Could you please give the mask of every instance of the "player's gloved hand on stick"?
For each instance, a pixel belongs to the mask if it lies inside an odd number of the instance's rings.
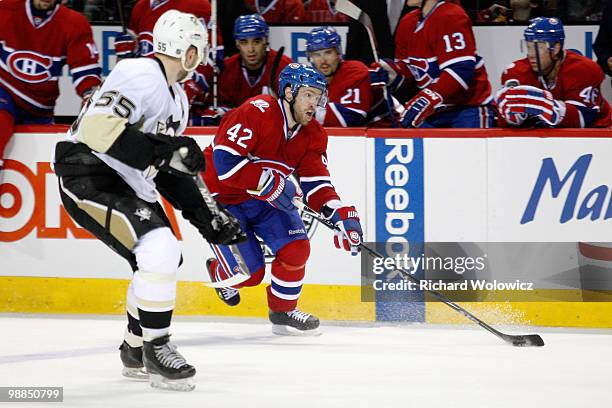
[[[209,243],[217,245],[233,245],[244,241],[246,237],[242,232],[239,221],[224,208],[219,206],[219,214],[213,217],[210,213],[209,209],[204,206],[195,209],[187,208],[183,208],[182,212],[185,217],[192,225],[196,227],[201,234]]]
[[[359,246],[362,242],[363,238],[363,233],[358,214],[354,206],[344,206],[333,209],[325,205],[321,211],[323,216],[341,230],[334,230],[334,243],[337,248],[350,251],[353,256],[357,255],[360,250]]]
[[[176,175],[184,175],[193,176],[205,170],[205,162],[203,154],[201,150],[193,138],[181,136],[170,136],[159,134],[155,135],[147,134],[157,144],[154,150],[155,159],[153,164],[160,169]]]
[[[119,34],[114,39],[114,43],[115,53],[118,58],[127,58],[136,57],[138,54],[138,44],[137,39],[134,33],[130,29],[127,32]]]
[[[297,188],[293,182],[277,172],[269,172],[259,191],[249,191],[255,198],[266,201],[276,208],[286,212],[291,212],[297,209],[293,201],[302,197],[302,193]]]
[[[411,127],[417,128],[431,115],[443,104],[443,99],[440,94],[427,88],[424,88],[405,105],[405,110],[401,118],[401,125],[406,128]]]
[[[554,99],[551,92],[533,86],[525,85],[520,85],[507,89],[500,97],[500,112],[504,118],[514,115],[523,115],[529,117],[537,117],[550,126],[556,126],[565,118],[566,108],[565,103]]]
[[[395,89],[401,80],[402,78],[402,74],[396,63],[390,59],[380,59],[378,63],[372,63],[369,68],[370,83],[373,86],[387,85],[390,89]]]

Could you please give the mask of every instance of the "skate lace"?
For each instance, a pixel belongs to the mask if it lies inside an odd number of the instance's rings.
[[[175,369],[178,369],[183,366],[187,364],[185,358],[179,353],[174,345],[170,343],[165,344],[160,346],[155,346],[154,349],[155,355],[162,365]]]
[[[295,309],[292,311],[287,313],[289,317],[302,322],[306,322],[307,320],[311,315],[307,313],[305,313],[297,309]]]
[[[221,288],[221,292],[224,299],[227,300],[228,300],[234,296],[238,292],[236,289],[230,288]]]

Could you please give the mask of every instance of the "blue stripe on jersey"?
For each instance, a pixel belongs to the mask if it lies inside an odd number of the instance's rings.
[[[574,105],[582,115],[584,120],[584,127],[591,127],[596,118],[598,111],[597,109],[587,107],[578,105]]]
[[[315,188],[325,184],[328,187],[333,188],[329,179],[325,180],[322,180],[306,182],[300,180],[300,186],[301,188],[305,198],[309,196],[310,192],[315,189]]]
[[[272,279],[271,284],[272,288],[278,292],[282,294],[289,295],[299,295],[301,292],[302,285],[301,285],[297,287],[285,287],[280,285],[273,280]]]
[[[234,155],[224,150],[217,149],[213,151],[213,161],[219,177],[222,177],[228,173],[230,173],[235,167],[241,165],[239,164],[245,160],[249,160],[246,157],[238,155]]]
[[[100,66],[78,72],[73,74],[72,73],[73,82],[74,82],[83,77],[91,75],[96,76],[100,78],[102,71]]]
[[[454,63],[444,69],[450,69],[456,73],[469,87],[473,80],[475,72],[476,61],[467,60]]]
[[[335,109],[335,111],[339,113],[348,127],[355,126],[362,126],[365,122],[365,117],[359,113],[342,105],[338,103],[330,103]]]

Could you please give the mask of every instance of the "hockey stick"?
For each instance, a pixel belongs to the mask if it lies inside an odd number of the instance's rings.
[[[118,9],[118,13],[120,22],[122,27],[122,30],[123,34],[127,34],[127,27],[124,15],[124,11],[122,5],[122,0],[116,0],[116,5]]]
[[[211,31],[211,43],[213,52],[212,56],[213,72],[213,108],[216,113],[218,106],[218,81],[219,69],[216,62],[217,48],[218,47],[217,40],[217,15],[218,11],[217,6],[217,0],[211,0],[211,17],[210,21]]]
[[[223,288],[239,284],[249,279],[250,275],[245,261],[241,254],[237,245],[227,245],[238,264],[238,270],[230,271],[225,271],[229,273],[235,272],[230,278],[215,282],[206,282],[204,285],[215,288]],[[199,190],[205,202],[207,207],[213,216],[213,228],[215,223],[225,223],[230,222],[227,217],[219,207],[207,187],[200,175],[195,175],[194,179]]]
[[[481,327],[508,343],[518,347],[539,346],[544,346],[544,341],[538,334],[520,335],[513,335],[505,334],[495,329],[440,293],[434,290],[424,290],[436,298]],[[316,212],[300,201],[299,205],[303,210],[325,226],[332,230],[339,231],[340,229],[327,220],[323,218]],[[359,248],[378,258],[384,258],[380,253],[370,248],[362,243],[360,243]],[[401,268],[395,268],[404,276],[417,284],[420,280],[407,271]],[[298,203],[296,199],[293,203]]]
[[[281,46],[277,51],[277,53],[273,61],[269,82],[269,86],[270,94],[275,97],[277,97],[276,93],[274,90],[274,86],[276,74],[278,70],[282,56],[283,56],[285,50],[285,46]]]
[[[192,176],[192,177],[206,205],[212,216],[211,225],[216,229],[224,225],[237,222],[233,220],[231,214],[219,206],[213,197],[200,174]],[[249,279],[250,277],[246,263],[239,250],[237,244],[226,245],[236,260],[238,266],[232,271],[226,271],[233,274],[227,279],[215,282],[205,282],[204,285],[215,288],[221,288],[236,285]],[[180,176],[191,176],[187,170],[178,170],[185,166],[177,159],[173,155],[168,166],[172,169],[177,169]],[[187,157],[188,151],[187,147],[181,147],[178,151],[179,155],[183,158]],[[246,240],[246,236],[242,231],[233,238],[239,242]],[[166,143],[167,139],[154,135],[150,135],[157,140]]]
[[[376,40],[374,34],[372,21],[369,16],[354,4],[347,0],[337,0],[335,7],[337,11],[342,12],[342,13],[359,22],[365,29],[368,35],[371,49],[373,54],[374,60],[379,65],[379,58],[376,46]],[[397,129],[398,125],[394,114],[393,105],[386,83],[383,88],[383,96],[387,104],[387,106],[391,119],[392,127]]]

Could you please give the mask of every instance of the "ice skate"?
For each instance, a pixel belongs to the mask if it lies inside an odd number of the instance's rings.
[[[149,374],[149,380],[152,387],[180,391],[192,391],[195,387],[195,383],[194,378],[196,370],[193,366],[189,365],[173,344],[169,340],[170,335],[166,335],[149,341],[143,341],[143,362],[146,369]]]
[[[124,340],[119,348],[120,352],[120,356],[123,366],[122,375],[129,378],[140,380],[147,380],[149,377],[144,367],[142,356],[142,347],[132,347]]]
[[[238,305],[240,302],[240,295],[238,290],[230,287],[225,288],[214,288],[219,298],[227,305],[232,307]],[[220,268],[217,268],[218,262],[215,258],[211,258],[207,260],[206,265],[207,270],[210,277],[211,281],[216,282],[223,279],[223,278],[219,276],[219,272]]]
[[[319,329],[319,319],[312,315],[295,309],[288,312],[269,312],[269,319],[273,325],[272,328],[272,332],[277,335],[300,336],[316,336],[322,334]]]

